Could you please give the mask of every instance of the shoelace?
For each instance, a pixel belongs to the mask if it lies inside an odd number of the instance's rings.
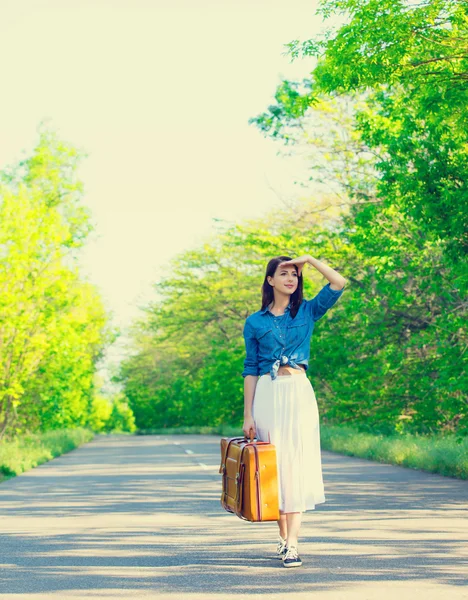
[[[290,546],[287,551],[285,556],[285,560],[289,558],[294,558],[292,559],[298,558],[298,552],[296,546]]]
[[[286,545],[286,540],[280,537],[277,545],[277,552],[279,553],[283,551]]]

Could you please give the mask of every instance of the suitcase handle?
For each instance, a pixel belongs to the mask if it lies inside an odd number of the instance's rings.
[[[242,436],[230,438],[230,442],[235,441],[239,441],[248,440],[251,442],[253,442],[255,440],[259,441],[257,440],[259,439],[255,436],[252,437],[251,435],[248,436],[244,434],[244,436]]]

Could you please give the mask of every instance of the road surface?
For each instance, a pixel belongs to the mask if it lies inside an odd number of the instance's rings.
[[[304,514],[299,544],[303,567],[286,570],[274,556],[278,529],[276,523],[250,523],[224,511],[220,504],[219,436],[184,435],[152,436],[100,435],[87,444],[0,485],[0,598],[28,600],[108,599],[202,599],[285,598],[289,600],[385,600],[414,600],[415,593],[425,600],[468,599],[468,482],[323,451],[322,455],[326,502]]]

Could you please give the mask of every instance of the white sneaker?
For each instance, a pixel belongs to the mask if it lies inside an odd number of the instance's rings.
[[[302,565],[302,562],[298,554],[297,547],[291,544],[282,558],[284,567],[297,567]]]
[[[285,554],[287,550],[286,539],[282,538],[279,534],[276,552],[276,558],[281,559],[282,559]]]

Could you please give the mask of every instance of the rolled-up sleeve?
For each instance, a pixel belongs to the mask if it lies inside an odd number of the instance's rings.
[[[253,326],[246,320],[243,331],[244,340],[245,342],[246,356],[244,362],[244,369],[241,375],[244,377],[248,375],[259,375],[258,352],[258,340],[255,338]]]
[[[307,308],[313,320],[316,321],[319,319],[335,304],[342,294],[346,286],[339,290],[332,290],[329,282],[321,289],[315,297],[307,301]]]

